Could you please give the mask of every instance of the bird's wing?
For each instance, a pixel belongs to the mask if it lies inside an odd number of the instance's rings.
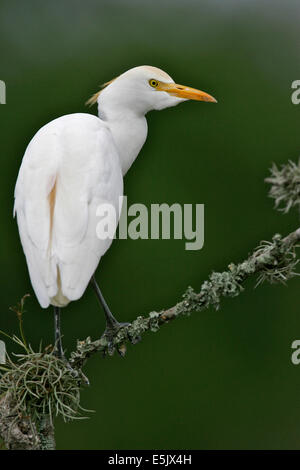
[[[15,190],[15,208],[21,240],[26,257],[32,284],[41,306],[46,307],[51,303],[65,304],[81,297],[102,256],[110,246],[112,239],[99,239],[96,234],[96,228],[99,218],[96,214],[99,204],[107,203],[115,207],[116,223],[119,218],[119,202],[123,192],[123,180],[118,156],[113,139],[109,130],[99,118],[86,114],[73,114],[56,119],[39,130],[26,149],[20,170]]]

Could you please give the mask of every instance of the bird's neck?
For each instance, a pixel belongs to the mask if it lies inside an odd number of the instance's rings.
[[[119,155],[123,175],[125,175],[138,155],[147,137],[147,121],[144,115],[138,115],[134,113],[128,112],[128,110],[108,113],[99,106],[98,110],[100,119],[104,121],[109,127],[112,133]]]

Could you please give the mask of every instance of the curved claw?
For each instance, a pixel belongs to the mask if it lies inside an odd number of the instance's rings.
[[[122,323],[118,322],[115,322],[115,323],[107,325],[105,330],[101,338],[105,338],[107,341],[107,351],[109,356],[112,356],[114,352],[115,348],[114,343],[114,338],[116,334],[117,334],[119,330],[125,327],[130,326],[130,323],[126,322]],[[122,357],[122,351],[118,349],[118,351]],[[105,355],[105,350],[104,352],[104,357]]]
[[[127,327],[132,324],[127,322],[122,323],[116,322],[112,324],[107,324],[106,328],[101,338],[105,338],[107,341],[107,349],[103,353],[104,358],[107,352],[110,357],[114,354],[115,347],[114,344],[114,338],[120,329]],[[129,332],[127,332],[127,336],[130,343],[134,345],[141,341],[141,336],[131,336]],[[124,343],[118,347],[117,345],[117,350],[121,357],[124,357],[126,353],[126,347]]]

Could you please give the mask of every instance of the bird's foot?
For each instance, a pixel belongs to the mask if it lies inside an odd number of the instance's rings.
[[[111,323],[107,323],[106,329],[101,337],[106,339],[107,343],[107,348],[104,352],[104,356],[108,353],[109,356],[113,355],[115,347],[114,344],[114,339],[118,332],[123,328],[131,326],[131,323],[126,322],[122,323],[115,321]],[[126,353],[126,347],[124,343],[117,346],[117,350],[121,357],[124,357]],[[137,343],[141,340],[141,336],[135,337],[131,336],[129,332],[127,332],[127,336],[132,345]]]
[[[121,323],[117,321],[113,321],[106,324],[106,327],[104,332],[101,338],[105,338],[107,342],[107,352],[109,356],[113,355],[115,347],[114,346],[114,339],[118,332],[123,328],[130,326],[130,323],[126,322]],[[118,351],[121,356],[125,355],[124,349],[121,347],[116,349],[118,350]],[[104,354],[105,356],[106,352],[105,350]]]

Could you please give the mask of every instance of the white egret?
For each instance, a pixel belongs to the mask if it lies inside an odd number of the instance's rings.
[[[90,281],[106,314],[106,335],[110,342],[114,332],[124,325],[117,322],[109,310],[95,279],[94,274],[100,260],[111,244],[111,239],[99,239],[96,234],[97,215],[96,210],[100,203],[111,203],[117,210],[119,199],[123,193],[123,178],[141,150],[147,135],[147,122],[145,116],[147,112],[171,107],[187,100],[217,102],[213,97],[199,90],[176,84],[168,74],[153,66],[140,66],[129,70],[109,82],[89,100],[90,105],[98,102],[99,117],[83,113],[66,115],[53,120],[38,131],[27,147],[20,169],[15,190],[15,208],[19,231],[33,289],[42,308],[47,308],[50,304],[54,306],[55,326],[55,342],[58,355],[63,357],[60,330],[60,308],[81,297]]]

